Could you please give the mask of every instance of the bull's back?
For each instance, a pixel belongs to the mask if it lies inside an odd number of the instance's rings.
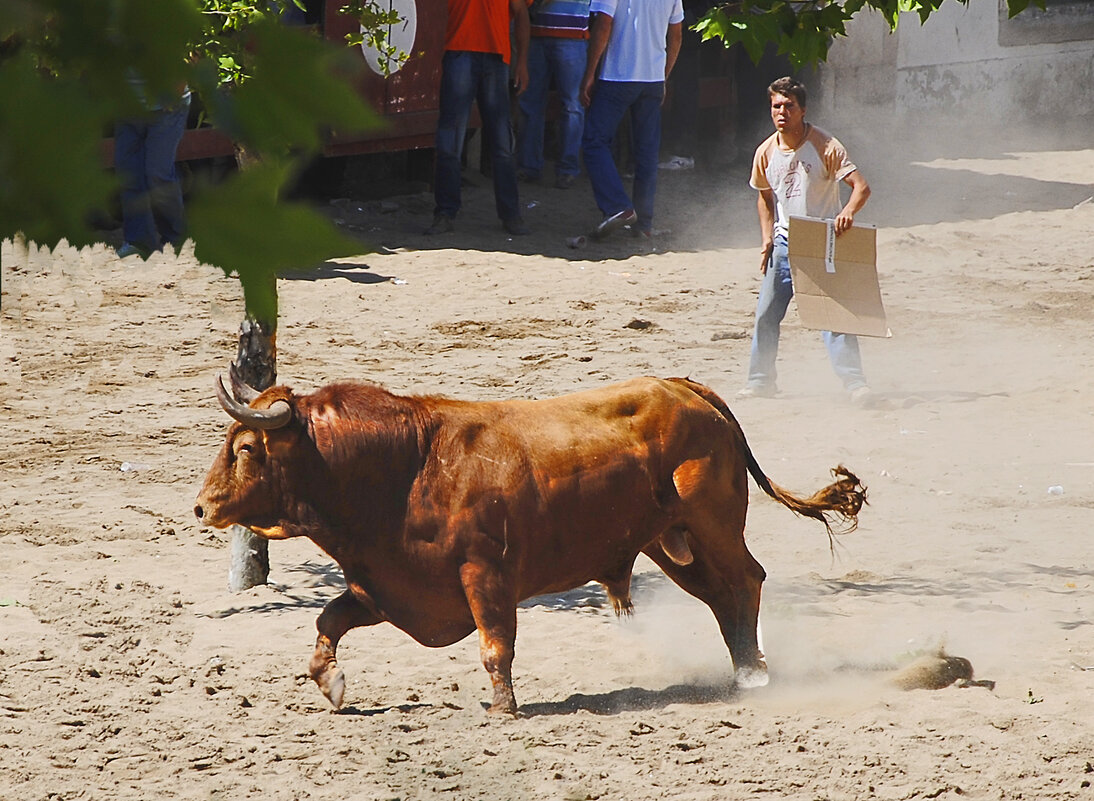
[[[543,478],[551,479],[596,470],[621,458],[645,460],[654,457],[675,461],[693,458],[697,452],[709,450],[711,436],[718,437],[726,423],[722,415],[686,385],[672,380],[642,377],[600,388],[539,400],[519,400],[458,404],[444,411],[449,440],[473,459],[498,466],[499,477],[505,473],[505,462],[512,462],[520,470],[532,468]]]

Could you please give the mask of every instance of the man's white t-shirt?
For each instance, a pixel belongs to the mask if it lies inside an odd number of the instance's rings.
[[[665,80],[666,55],[666,37],[668,24],[683,23],[682,0],[592,0],[589,13],[603,13],[613,18],[611,37],[602,59],[600,80],[620,82],[661,82]]]
[[[787,235],[790,215],[832,219],[841,211],[840,182],[858,168],[849,159],[845,149],[838,140],[815,126],[810,125],[805,137],[795,150],[785,150],[780,146],[778,131],[767,139],[756,149],[749,186],[758,190],[773,189],[776,199],[775,234]]]

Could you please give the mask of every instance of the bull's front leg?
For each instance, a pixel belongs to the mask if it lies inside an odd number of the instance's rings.
[[[516,715],[517,707],[513,687],[511,669],[515,651],[516,625],[516,604],[498,572],[487,567],[468,563],[461,568],[461,580],[479,635],[481,660],[490,677],[493,690],[493,701],[487,713]]]
[[[381,618],[372,606],[359,600],[349,589],[327,604],[317,620],[318,635],[315,650],[309,666],[309,674],[335,708],[340,709],[344,698],[345,684],[344,673],[337,664],[336,653],[338,642],[347,631],[358,626],[372,625],[381,622]]]

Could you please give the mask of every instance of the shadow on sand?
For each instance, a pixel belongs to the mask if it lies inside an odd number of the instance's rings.
[[[739,692],[735,686],[730,682],[726,686],[674,685],[658,690],[633,687],[596,694],[576,693],[561,701],[526,704],[518,708],[521,717],[530,717],[568,715],[583,711],[599,715],[613,715],[624,712],[658,710],[673,704],[697,705],[728,702],[738,698]]]

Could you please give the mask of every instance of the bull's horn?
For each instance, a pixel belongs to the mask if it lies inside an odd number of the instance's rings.
[[[229,375],[232,392],[236,400],[248,405],[262,393],[248,384],[242,379],[234,362],[229,362]]]
[[[235,420],[250,428],[265,430],[281,428],[287,425],[292,417],[292,409],[288,402],[283,400],[275,401],[269,409],[254,409],[235,400],[230,394],[225,386],[223,376],[218,376],[216,383],[216,394],[222,408]]]

